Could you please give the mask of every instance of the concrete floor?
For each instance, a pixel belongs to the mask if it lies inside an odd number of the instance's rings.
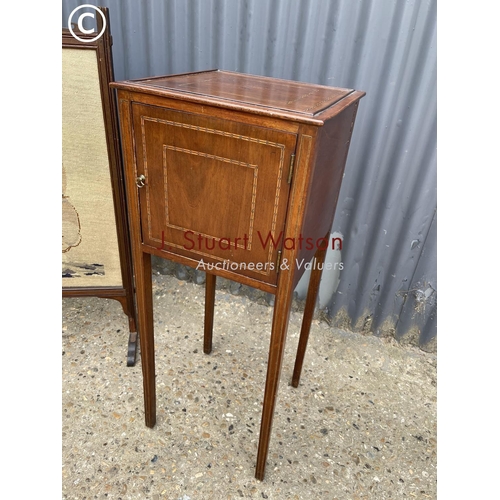
[[[292,499],[337,499],[436,498],[436,355],[409,346],[403,347],[391,339],[381,339],[331,328],[323,322],[314,321],[299,389],[289,386],[300,327],[301,313],[292,312],[265,478],[262,483],[253,478],[272,315],[272,308],[222,290],[217,290],[213,354],[202,354],[204,287],[162,275],[154,277],[157,393],[157,424],[153,430],[144,426],[140,357],[134,367],[126,367],[127,321],[117,301],[93,298],[63,299],[63,499],[136,499],[213,500],[245,498]]]

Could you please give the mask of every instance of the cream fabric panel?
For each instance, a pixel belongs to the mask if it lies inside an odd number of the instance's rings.
[[[108,157],[100,90],[96,51],[87,49],[75,49],[63,48],[62,53],[63,85],[62,118],[63,125],[62,136],[63,185],[62,190],[62,287],[85,287],[122,286],[118,244]]]

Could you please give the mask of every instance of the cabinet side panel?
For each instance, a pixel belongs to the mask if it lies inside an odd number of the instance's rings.
[[[307,262],[311,260],[317,248],[317,240],[324,237],[331,229],[338,199],[357,108],[358,101],[325,123],[318,132],[318,144],[312,177],[307,196],[305,212],[301,235],[303,239],[298,258]]]

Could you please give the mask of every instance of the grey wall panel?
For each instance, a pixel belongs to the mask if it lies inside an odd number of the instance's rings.
[[[320,293],[320,303],[339,324],[384,335],[390,333],[402,338],[409,334],[423,343],[436,336],[436,289],[435,226],[436,198],[436,0],[101,0],[63,0],[62,17],[64,27],[72,9],[84,3],[107,6],[110,12],[116,79],[123,79],[217,68],[364,90],[368,95],[361,101],[333,229],[344,237],[343,249],[328,256],[331,261],[342,261],[344,268],[339,274],[325,275]],[[306,288],[306,276],[297,287],[302,296]],[[426,296],[425,287],[431,287],[434,292]],[[422,286],[424,298],[415,295]]]
[[[428,233],[423,243],[413,243],[422,247],[417,265],[408,286],[401,287],[399,294],[402,300],[402,307],[398,318],[396,336],[401,337],[406,335],[410,337],[418,335],[422,330],[421,343],[426,344],[437,335],[437,277],[435,271],[436,267],[437,241],[437,221],[435,214]],[[419,329],[416,325],[423,325]]]

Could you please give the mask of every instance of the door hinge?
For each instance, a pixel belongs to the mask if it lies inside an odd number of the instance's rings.
[[[281,261],[282,252],[280,249],[277,253],[276,264],[276,273],[280,273],[279,272]]]
[[[295,157],[295,153],[291,155],[290,162],[290,167],[287,181],[289,185],[290,184],[292,179],[293,174]]]

